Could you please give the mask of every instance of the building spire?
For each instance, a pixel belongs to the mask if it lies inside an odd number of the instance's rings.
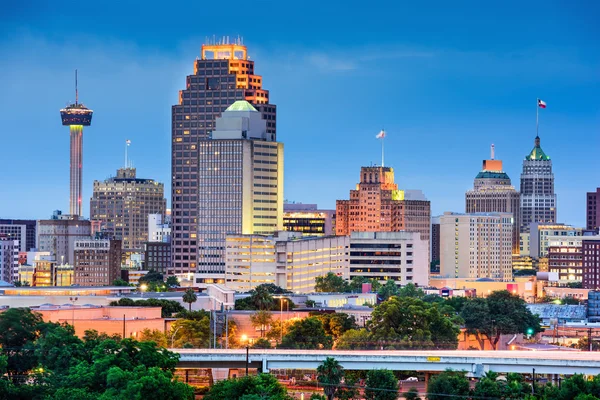
[[[78,90],[77,73],[77,68],[75,71],[75,88],[76,96],[76,100],[75,104],[77,105],[78,103]]]
[[[535,147],[540,147],[540,139],[539,135],[537,136],[536,137],[534,141]]]
[[[491,160],[494,160],[495,158],[495,146],[492,142],[491,147]]]

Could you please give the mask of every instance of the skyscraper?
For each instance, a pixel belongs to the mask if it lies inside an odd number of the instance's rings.
[[[172,219],[173,235],[172,246],[174,261],[174,273],[195,272],[198,260],[198,243],[195,237],[198,229],[198,141],[207,138],[215,126],[215,120],[226,108],[237,100],[246,100],[252,103],[266,121],[266,133],[276,135],[276,106],[269,103],[269,91],[262,89],[262,77],[254,73],[254,61],[248,60],[247,49],[238,38],[232,45],[227,38],[220,42],[202,45],[201,58],[194,60],[194,74],[186,77],[186,88],[179,93],[179,104],[172,106]]]
[[[60,111],[62,121],[62,125],[70,127],[70,203],[69,214],[74,217],[81,217],[82,213],[82,173],[83,151],[83,126],[90,126],[93,112],[82,104],[78,102],[77,75],[76,71],[75,79],[76,99],[75,103],[68,106]]]
[[[283,229],[283,144],[275,141],[275,134],[267,132],[267,122],[262,118],[261,113],[245,100],[239,100],[228,107],[216,121],[216,128],[212,133],[211,138],[199,140],[198,177],[198,231],[190,234],[190,239],[197,239],[198,247],[198,256],[196,284],[223,283],[225,276],[225,247],[227,234],[256,234],[269,235]],[[174,263],[188,261],[189,255],[184,252],[180,254],[174,254]]]
[[[554,190],[554,176],[552,170],[552,162],[549,156],[545,154],[540,145],[540,137],[536,136],[533,149],[523,162],[523,170],[521,176],[520,190],[521,196],[520,200],[521,212],[520,228],[521,232],[529,232],[530,224],[537,222],[541,223],[552,224],[556,222],[557,212],[556,204],[557,200]]]
[[[430,202],[426,200],[422,194],[417,194],[417,191],[407,191],[399,190],[397,185],[394,181],[394,172],[392,167],[362,167],[360,181],[355,190],[350,190],[350,200],[336,200],[336,235],[348,235],[352,232],[393,232],[402,231],[419,232],[422,240],[429,242],[431,229]]]
[[[477,175],[474,181],[474,188],[466,192],[466,213],[474,213],[481,212],[485,213],[496,212],[511,213],[514,219],[513,230],[513,254],[519,254],[520,193],[511,185],[510,177],[503,171],[502,160],[495,160],[495,151],[493,143],[491,149],[491,159],[483,160],[482,170]]]
[[[90,220],[95,221],[101,221],[101,230],[108,234],[113,239],[122,240],[122,248],[126,251],[144,251],[144,242],[148,241],[148,215],[157,213],[163,215],[166,210],[166,200],[164,196],[164,185],[152,179],[136,178],[136,168],[119,168],[116,176],[102,181],[94,181],[92,198],[90,200]]]
[[[600,187],[594,192],[588,192],[586,198],[586,230],[594,230],[598,231],[600,224]]]
[[[0,233],[7,233],[14,230],[12,229],[22,230],[21,226],[25,226],[25,243],[20,243],[21,251],[30,251],[36,247],[36,227],[37,223],[36,220],[3,219],[0,219]]]

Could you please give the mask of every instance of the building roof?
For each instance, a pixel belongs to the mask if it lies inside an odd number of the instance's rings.
[[[492,171],[480,171],[476,177],[476,179],[483,179],[487,178],[496,179],[503,179],[510,180],[509,176],[504,172]]]
[[[240,100],[236,101],[225,110],[226,111],[250,111],[257,112],[256,108],[251,105],[248,101],[244,100]]]
[[[540,140],[539,136],[535,138],[535,143],[534,147],[528,156],[526,156],[526,160],[543,160],[545,161],[550,160],[550,157],[545,154],[540,145]]]

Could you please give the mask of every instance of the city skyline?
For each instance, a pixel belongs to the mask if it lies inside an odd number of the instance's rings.
[[[558,200],[558,221],[585,227],[585,195],[598,186],[599,171],[593,157],[581,157],[581,146],[596,150],[600,144],[597,133],[599,101],[595,96],[598,86],[598,45],[591,41],[598,29],[576,21],[589,20],[584,9],[567,9],[551,3],[535,9],[536,21],[527,20],[535,11],[530,7],[504,27],[488,26],[497,33],[461,43],[468,33],[452,24],[441,25],[454,34],[435,42],[433,34],[410,35],[411,26],[382,28],[374,33],[328,36],[322,27],[304,37],[299,34],[266,39],[255,28],[209,23],[199,32],[188,28],[159,40],[152,32],[143,38],[116,28],[109,39],[99,40],[104,30],[92,24],[66,40],[67,30],[58,26],[62,17],[58,15],[50,22],[34,12],[25,19],[16,11],[5,26],[12,30],[0,40],[0,48],[13,56],[0,66],[0,81],[7,89],[0,97],[7,149],[27,149],[7,153],[6,164],[20,166],[16,173],[2,177],[2,183],[20,195],[0,198],[2,218],[47,218],[54,209],[68,210],[68,156],[65,134],[55,111],[73,98],[72,75],[75,68],[80,70],[80,97],[95,108],[94,125],[85,131],[83,199],[90,198],[93,180],[103,179],[122,163],[124,139],[132,139],[131,157],[142,174],[165,184],[165,192],[170,191],[170,111],[206,36],[243,34],[252,59],[257,62],[274,103],[278,105],[278,139],[287,144],[285,198],[329,209],[356,183],[356,169],[380,161],[380,143],[373,137],[383,126],[386,130],[386,164],[395,169],[398,184],[406,189],[421,189],[432,203],[432,215],[464,211],[464,193],[472,184],[474,166],[487,156],[489,145],[494,142],[507,174],[515,181],[535,136],[535,109],[538,96],[547,102],[548,108],[540,111],[540,134],[546,152],[552,157]],[[26,102],[37,110],[37,118],[24,125],[24,116],[15,104]],[[404,76],[392,81],[387,77],[399,67]],[[483,29],[483,21],[466,21],[472,29]],[[33,186],[44,191],[44,201],[30,191]],[[440,21],[443,7],[432,15],[432,23]],[[116,16],[105,21],[110,28],[119,23]],[[324,17],[336,11],[325,6]],[[407,14],[420,14],[425,10],[411,9]],[[365,31],[375,24],[366,20]],[[27,134],[34,140],[23,143]],[[263,10],[268,15],[280,10]],[[313,191],[304,190],[310,182]],[[553,24],[563,28],[550,29]]]

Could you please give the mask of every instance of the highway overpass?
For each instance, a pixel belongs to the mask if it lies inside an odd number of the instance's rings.
[[[400,351],[368,351],[272,350],[249,349],[249,368],[256,368],[265,372],[275,369],[316,369],[326,357],[332,357],[339,361],[343,368],[350,370],[384,369],[410,371],[439,372],[448,369],[463,370],[473,377],[480,377],[488,371],[503,373],[532,373],[534,367],[536,374],[561,374],[570,375],[578,373],[592,375],[600,375],[600,352],[552,351],[436,351],[432,350]],[[170,349],[180,355],[178,368],[237,368],[242,369],[246,367],[246,349],[225,350],[201,349]]]

